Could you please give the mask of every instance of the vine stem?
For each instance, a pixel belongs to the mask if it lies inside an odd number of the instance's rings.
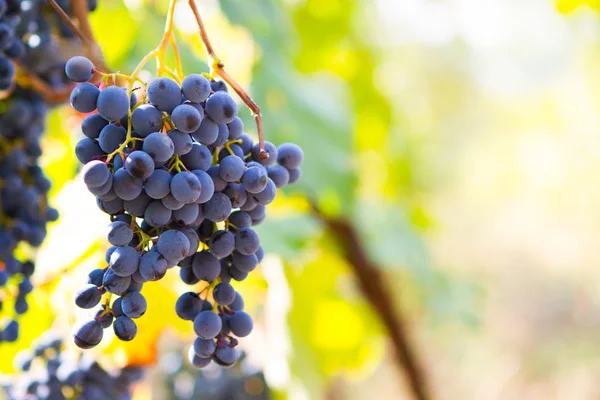
[[[247,93],[224,69],[224,64],[217,56],[211,43],[199,11],[194,0],[188,0],[189,5],[193,12],[198,26],[201,40],[206,53],[211,70],[211,76],[218,75],[228,84],[229,84],[251,111],[256,123],[260,150],[259,157],[262,159],[268,159],[269,155],[264,149],[264,136],[262,124],[262,117],[259,106],[251,98]]]
[[[398,311],[394,309],[392,297],[386,284],[386,280],[379,267],[370,258],[355,227],[344,218],[334,218],[324,215],[315,204],[311,203],[313,213],[324,225],[327,230],[334,236],[343,252],[344,257],[351,267],[361,289],[366,298],[380,318],[387,331],[393,345],[398,365],[403,370],[413,396],[416,400],[428,400],[432,398],[429,389],[422,362],[417,355],[416,348],[409,335],[406,321]]]

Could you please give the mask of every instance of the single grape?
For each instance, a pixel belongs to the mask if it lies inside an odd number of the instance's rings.
[[[218,230],[213,233],[209,240],[208,244],[211,254],[218,258],[223,258],[229,256],[233,252],[235,244],[235,239],[234,235],[230,232],[225,230]]]
[[[226,124],[232,122],[237,115],[238,110],[236,102],[226,92],[218,91],[209,97],[206,102],[206,112],[211,119],[217,123]]]
[[[123,200],[132,200],[139,196],[143,189],[143,183],[142,179],[136,178],[130,175],[125,169],[120,169],[115,172],[113,180],[113,188],[118,197]]]
[[[150,155],[155,162],[163,163],[167,161],[174,153],[174,145],[171,139],[166,135],[159,132],[155,132],[148,135],[145,139],[142,146],[143,150]]]
[[[275,199],[276,193],[276,187],[274,183],[271,179],[267,179],[267,185],[264,190],[258,193],[250,195],[259,205],[265,206],[269,204]]]
[[[119,87],[115,86],[106,86],[99,94],[97,100],[97,105],[98,113],[105,119],[109,121],[118,121],[123,117],[127,116],[130,104],[126,91]]]
[[[192,133],[198,129],[202,120],[203,116],[197,109],[189,104],[184,103],[174,108],[171,114],[171,119],[175,126],[177,130],[187,133]]]
[[[115,299],[112,305],[111,310],[113,315],[117,318],[121,316],[124,316],[124,314],[121,307],[122,302],[122,298],[118,297],[120,298]]]
[[[277,160],[279,164],[288,169],[293,169],[298,168],[304,159],[304,154],[302,149],[298,145],[291,143],[284,143],[279,146],[277,150]]]
[[[167,264],[163,257],[157,252],[147,252],[141,257],[139,267],[139,271],[143,278],[149,281],[156,281],[161,279],[166,274],[167,268]]]
[[[252,229],[247,227],[239,228],[235,235],[235,246],[236,250],[242,254],[246,255],[250,255],[255,253],[258,249],[260,245],[260,240],[258,234]]]
[[[111,255],[109,264],[115,275],[122,277],[130,277],[138,268],[140,260],[140,255],[135,248],[128,246],[124,246],[116,249]]]
[[[243,272],[251,272],[256,268],[258,264],[258,260],[255,254],[245,255],[237,251],[233,252],[232,262],[236,269],[237,269]]]
[[[157,78],[148,85],[148,102],[153,105],[161,111],[169,113],[182,102],[181,90],[178,84],[173,80],[169,78]]]
[[[248,193],[252,193],[254,194],[262,192],[266,187],[268,182],[268,178],[267,169],[260,167],[250,167],[245,170],[243,175],[241,179],[242,184]]]
[[[186,154],[190,152],[193,144],[191,136],[187,133],[177,130],[173,130],[168,133],[169,138],[173,141],[174,147],[174,153],[178,155],[182,155]]]
[[[92,284],[97,287],[99,287],[102,285],[103,275],[104,277],[104,272],[103,270],[98,268],[91,271],[88,276],[88,284]],[[110,257],[109,255],[108,258]]]
[[[195,353],[198,357],[205,358],[209,358],[213,355],[216,350],[216,344],[214,340],[208,339],[196,338],[194,342],[193,347]]]
[[[221,192],[227,187],[228,183],[220,177],[219,170],[219,166],[214,166],[210,167],[206,172],[211,178],[213,182],[214,192]]]
[[[185,204],[185,203],[178,200],[170,193],[168,195],[164,197],[161,201],[164,206],[169,209],[173,211],[181,209]]]
[[[114,215],[119,214],[123,212],[123,201],[119,198],[112,200],[103,200],[96,198],[97,205],[102,211],[110,215]]]
[[[188,292],[183,294],[177,299],[175,309],[176,309],[176,313],[181,319],[193,321],[199,313],[203,311],[202,309],[203,305],[203,301],[196,292]]]
[[[132,177],[136,178],[145,179],[150,177],[154,171],[154,162],[152,158],[146,152],[142,151],[134,151],[129,154],[125,162],[125,169]]]
[[[228,219],[230,224],[232,224],[237,228],[250,227],[252,223],[251,217],[246,212],[242,211],[235,211],[233,212],[232,212]]]
[[[214,143],[217,139],[219,134],[219,129],[218,124],[213,121],[206,115],[202,120],[199,126],[196,131],[192,133],[192,136],[199,142],[205,145],[210,145]]]
[[[247,155],[251,153],[253,145],[253,141],[252,137],[248,134],[247,133],[243,133],[239,139],[243,142],[239,144],[242,149],[244,153],[244,155]]]
[[[193,256],[192,267],[194,274],[199,280],[203,280],[209,282],[214,281],[219,275],[221,270],[221,266],[218,259],[212,254],[207,251],[202,251],[197,253]]]
[[[121,144],[125,142],[127,133],[126,129],[121,126],[118,126],[114,124],[107,124],[101,131],[99,137],[99,144],[101,149],[106,153],[111,153],[118,149]]]
[[[238,358],[238,353],[236,349],[228,346],[226,346],[217,349],[213,358],[216,363],[221,366],[226,367],[230,367],[234,365]]]
[[[233,183],[229,183],[227,188],[222,192],[227,195],[231,201],[232,205],[232,208],[238,208],[245,204],[247,200],[248,193],[247,192],[242,184]]]
[[[97,114],[92,114],[84,118],[82,122],[81,128],[84,135],[90,138],[95,139],[99,137],[101,131],[109,122],[102,117],[101,115]]]
[[[148,196],[145,192],[141,192],[139,196],[132,200],[127,200],[123,201],[123,205],[126,212],[128,212],[131,216],[140,217],[140,218],[144,216],[147,206],[154,200]]]
[[[241,311],[243,310],[245,305],[244,302],[242,295],[238,292],[236,292],[236,296],[233,302],[228,306],[230,310],[237,311]]]
[[[82,170],[82,174],[84,182],[88,187],[98,187],[104,185],[110,178],[111,174],[108,168],[104,162],[97,160],[93,160],[86,164],[85,165]]]
[[[158,252],[166,258],[172,260],[181,260],[186,257],[189,249],[190,243],[186,236],[182,233],[176,230],[169,230],[160,235],[156,244]]]
[[[215,223],[225,221],[231,212],[232,208],[231,201],[225,194],[221,193],[215,193],[211,199],[203,205],[204,213],[206,218],[211,221]]]
[[[277,149],[274,144],[268,141],[264,141],[264,150],[268,153],[269,157],[264,160],[260,158],[260,148],[259,143],[255,144],[252,148],[251,155],[252,153],[252,159],[265,167],[273,165],[277,161],[278,153]]]
[[[158,227],[165,226],[171,221],[172,215],[172,211],[164,206],[161,201],[155,200],[150,203],[146,209],[144,216],[145,221],[152,227]]]
[[[214,299],[218,304],[226,306],[230,304],[234,301],[235,297],[235,291],[231,285],[226,283],[220,283],[213,289],[213,295]]]
[[[172,215],[174,221],[180,224],[186,225],[190,225],[196,220],[198,216],[200,211],[200,205],[193,203],[191,204],[186,204],[181,208],[177,210],[174,210]]]
[[[119,316],[114,322],[113,327],[115,334],[120,340],[125,341],[130,341],[134,339],[137,334],[137,326],[134,321],[130,318],[126,316]]]
[[[186,171],[182,171],[175,175],[172,180],[170,186],[173,197],[179,201],[185,203],[192,203],[200,196],[201,190],[201,185],[197,177],[193,173]]]
[[[189,153],[181,156],[180,159],[188,170],[197,170],[195,169],[206,171],[210,168],[212,161],[212,155],[206,146],[202,145],[198,143],[193,143],[192,148]]]
[[[288,183],[290,178],[290,173],[286,168],[281,165],[274,165],[267,168],[268,175],[270,179],[275,183],[276,188],[281,188],[285,187]]]
[[[238,157],[233,155],[229,155],[222,160],[219,166],[219,173],[222,179],[228,182],[233,182],[237,181],[241,179],[244,173],[245,169],[245,165],[243,160]]]
[[[122,302],[121,306],[124,314],[130,318],[138,318],[145,314],[147,307],[147,303],[145,297],[141,293],[137,292],[130,292],[122,297]]]
[[[229,130],[226,124],[222,123],[220,123],[216,126],[218,127],[218,132],[217,139],[213,142],[211,146],[215,148],[221,146],[222,146],[227,142],[229,135]]]
[[[133,238],[133,232],[131,228],[127,223],[119,221],[115,221],[109,224],[107,234],[107,239],[112,245],[119,246],[124,246],[128,244]]]
[[[93,319],[78,321],[73,328],[73,332],[75,344],[79,347],[83,349],[88,349],[94,347],[99,344],[102,339],[103,335],[103,329],[99,322]]]
[[[94,67],[91,61],[85,57],[79,56],[75,56],[68,60],[65,66],[65,73],[69,79],[75,82],[86,82],[90,80],[93,75],[93,71]]]
[[[78,307],[85,309],[89,309],[93,308],[98,305],[101,299],[101,294],[99,290],[95,285],[91,284],[87,284],[75,293],[75,302]]]
[[[86,82],[78,85],[72,90],[70,97],[70,103],[73,108],[77,111],[81,113],[86,113],[94,111],[96,108],[96,103],[99,96],[100,90],[94,85],[90,83]]]
[[[231,122],[227,124],[229,131],[228,141],[229,140],[236,140],[240,138],[244,132],[244,126],[242,121],[240,118],[236,116]]]
[[[133,111],[131,118],[132,127],[139,136],[143,138],[154,132],[159,132],[162,127],[162,112],[150,104],[142,104]]]
[[[131,277],[129,276],[122,277],[115,274],[115,272],[110,268],[108,268],[104,275],[103,282],[104,288],[109,292],[118,295],[122,295],[128,288],[131,282]],[[111,257],[112,260],[112,254]]]
[[[202,311],[195,317],[194,322],[194,330],[197,335],[201,338],[206,339],[211,339],[217,336],[221,330],[222,324],[220,317],[216,314],[211,311]]]
[[[242,311],[236,311],[231,317],[229,321],[229,326],[233,334],[238,337],[243,337],[248,336],[251,332],[253,328],[253,322],[251,317],[246,313]]]
[[[161,199],[170,193],[170,185],[172,177],[168,171],[162,169],[158,169],[153,171],[151,175],[145,183],[144,188],[145,192],[149,196],[154,199]]]
[[[203,76],[199,74],[192,74],[185,77],[182,83],[182,91],[185,98],[192,102],[197,103],[201,103],[207,99],[211,91],[211,86],[209,81]]]

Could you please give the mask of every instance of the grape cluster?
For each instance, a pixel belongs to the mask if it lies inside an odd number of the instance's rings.
[[[51,184],[37,164],[41,154],[40,139],[43,132],[46,109],[45,103],[33,92],[17,88],[9,99],[2,101],[4,112],[0,114],[0,306],[4,303],[3,299],[11,299],[14,303],[12,309],[0,307],[0,341],[15,341],[18,336],[18,323],[15,317],[22,314],[28,309],[26,296],[32,289],[30,278],[34,271],[34,264],[29,261],[22,262],[14,255],[19,243],[26,243],[36,248],[45,239],[47,222],[56,220],[59,213],[48,205],[48,192]]]
[[[91,348],[101,342],[103,331],[115,317],[113,328],[116,336],[123,340],[132,340],[138,331],[134,320],[145,314],[147,303],[140,291],[146,282],[161,279],[169,269],[178,265],[181,280],[190,286],[205,281],[203,290],[184,293],[177,301],[176,312],[181,319],[193,321],[193,328],[198,337],[190,349],[189,358],[194,366],[203,367],[214,361],[221,366],[232,366],[238,358],[236,337],[248,336],[254,326],[251,317],[243,311],[244,301],[231,285],[232,281],[243,281],[263,259],[263,252],[258,235],[251,227],[264,221],[266,206],[274,200],[277,189],[294,182],[300,177],[303,152],[297,145],[287,143],[277,147],[265,141],[266,160],[258,143],[254,144],[237,115],[237,105],[223,84],[196,74],[186,76],[181,85],[169,78],[157,78],[148,84],[146,94],[139,102],[120,87],[111,86],[100,89],[88,81],[94,73],[92,62],[83,57],[75,57],[66,64],[66,72],[70,79],[80,83],[71,94],[71,106],[80,113],[91,113],[82,122],[83,139],[76,146],[76,156],[83,164],[82,177],[90,192],[95,194],[98,207],[112,217],[106,237],[112,245],[106,252],[107,267],[90,272],[88,283],[76,295],[75,303],[85,309],[97,307],[105,292],[120,296],[110,305],[90,319],[80,321],[74,328],[75,343],[82,348]]]
[[[5,389],[7,398],[11,400],[38,399],[74,399],[83,400],[114,399],[132,399],[131,390],[133,385],[143,378],[143,369],[135,367],[127,367],[113,371],[108,371],[95,361],[88,357],[78,357],[74,354],[62,350],[63,344],[58,336],[46,332],[32,349],[19,353],[15,359],[20,372]]]
[[[21,0],[0,0],[0,90],[6,90],[10,88],[14,77],[15,69],[11,59],[18,58],[22,56],[24,52],[24,45],[20,38],[16,33],[16,28],[20,21],[21,4]]]

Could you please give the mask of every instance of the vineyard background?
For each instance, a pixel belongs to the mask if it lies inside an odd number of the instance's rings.
[[[275,0],[203,2],[199,2],[214,46],[230,72],[262,107],[267,141],[297,143],[306,151],[302,180],[277,198],[265,223],[258,227],[267,255],[260,269],[238,287],[258,328],[243,343],[251,370],[262,370],[274,398],[307,399],[410,398],[411,390],[374,304],[388,291],[398,320],[404,327],[433,399],[563,399],[600,397],[600,388],[594,378],[600,367],[600,352],[595,342],[600,330],[598,227],[600,191],[595,183],[600,165],[599,17],[593,3],[541,0],[527,2],[494,0],[410,1]],[[37,276],[46,284],[33,292],[18,342],[0,346],[0,372],[11,374],[14,355],[50,326],[68,334],[78,312],[72,303],[73,292],[91,269],[103,264],[105,218],[79,179],[74,151],[79,117],[63,105],[50,112],[41,165],[52,180],[51,203],[62,213],[38,254]],[[136,387],[135,398],[167,398],[172,390],[166,371],[189,338],[190,328],[174,314],[174,302],[186,286],[170,275],[143,290],[150,305],[134,342],[106,341],[91,351],[108,364],[151,366],[148,378]],[[105,0],[89,18],[110,69],[129,72],[161,38],[167,1]],[[175,22],[185,74],[208,70],[193,17],[184,0],[176,7]],[[369,262],[379,269],[387,289],[364,296],[356,274],[365,264],[348,254],[346,237],[324,221],[341,221],[355,231]],[[254,130],[250,113],[245,109],[239,112],[250,132]]]

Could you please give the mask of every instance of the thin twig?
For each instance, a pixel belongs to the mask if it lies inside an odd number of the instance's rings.
[[[47,2],[55,11],[59,16],[69,27],[79,38],[86,46],[90,48],[93,46],[94,42],[81,31],[75,24],[62,8],[57,4],[55,0],[47,0]]]
[[[394,309],[392,298],[386,285],[385,279],[379,267],[370,259],[354,226],[344,219],[326,216],[312,203],[313,212],[324,224],[329,231],[335,238],[344,252],[344,256],[352,268],[361,289],[365,296],[379,316],[387,330],[393,344],[398,364],[405,374],[415,400],[427,400],[431,398],[425,376],[422,361],[417,357],[415,347],[411,341],[407,332],[406,322],[398,311]]]
[[[262,159],[268,159],[269,155],[264,149],[264,136],[262,124],[262,116],[258,105],[251,98],[243,88],[224,70],[224,64],[217,56],[210,42],[206,29],[194,0],[188,0],[189,5],[193,12],[198,26],[201,39],[212,71],[218,75],[228,84],[229,84],[251,111],[256,122],[258,134],[260,151],[259,156]]]
[[[88,6],[88,2],[85,0],[71,0],[70,2],[72,11],[75,18],[77,19],[79,27],[84,35],[90,40],[94,42],[94,37],[93,32],[89,23],[88,17],[89,11]]]

